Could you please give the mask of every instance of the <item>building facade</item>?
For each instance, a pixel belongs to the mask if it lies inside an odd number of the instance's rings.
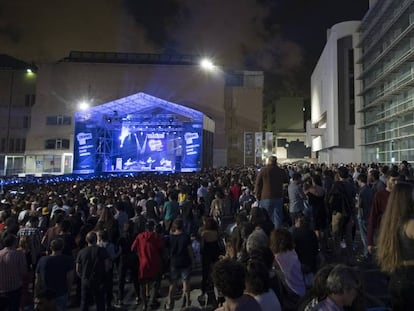
[[[310,110],[309,102],[302,97],[282,97],[273,102],[275,103],[264,109],[264,128],[265,132],[273,132],[275,141],[274,148],[271,153],[275,154],[280,162],[289,161],[293,161],[299,159],[307,159],[311,160],[312,156],[311,151],[305,144],[306,136],[305,125],[305,121]]]
[[[359,50],[357,46],[359,40],[358,29],[361,23],[357,21],[350,21],[337,24],[328,30],[326,44],[311,77],[311,118],[306,127],[307,144],[311,146],[313,152],[317,152],[319,162],[331,163],[352,162],[360,162],[361,158],[359,129],[356,125],[358,121],[356,111],[360,100],[354,95],[359,91],[360,85],[355,79],[359,72],[359,67],[355,65],[355,60],[359,58]]]
[[[383,1],[371,1],[369,10],[361,22],[360,33],[360,41],[361,55],[357,62],[361,65],[362,71],[358,77],[362,88],[360,94],[362,101],[360,112],[362,134],[361,138],[362,152],[362,161],[367,162],[378,162],[390,164],[397,163],[403,160],[414,161],[414,26],[414,0],[385,0]]]
[[[27,134],[30,128],[31,110],[35,103],[36,97],[35,93],[36,89],[36,75],[34,66],[4,54],[0,54],[0,153],[0,175],[13,175],[23,173],[24,169],[24,154],[26,146]]]
[[[203,112],[215,122],[215,128],[213,154],[213,167],[243,164],[243,132],[248,131],[260,131],[262,126],[262,108],[263,76],[262,72],[224,71],[219,68],[213,72],[204,72],[194,58],[149,54],[99,53],[73,52],[63,61],[56,63],[39,65],[36,92],[36,109],[32,111],[31,122],[32,126],[28,134],[25,156],[30,165],[26,165],[25,172],[29,174],[40,174],[47,173],[60,174],[72,172],[74,137],[74,122],[73,117],[81,102],[87,102],[91,105],[95,106],[140,92],[168,101]]]

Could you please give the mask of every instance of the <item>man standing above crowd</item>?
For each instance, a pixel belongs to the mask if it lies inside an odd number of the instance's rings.
[[[283,185],[289,183],[289,179],[287,173],[277,165],[277,158],[271,155],[268,159],[268,164],[262,168],[256,178],[255,187],[255,194],[260,206],[266,209],[276,229],[281,227],[283,223]]]

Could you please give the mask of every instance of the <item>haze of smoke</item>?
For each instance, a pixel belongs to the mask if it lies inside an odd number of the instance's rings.
[[[170,30],[170,36],[182,50],[192,51],[198,54],[210,56],[231,67],[243,67],[253,57],[258,57],[254,65],[258,69],[289,72],[294,66],[300,66],[302,62],[302,53],[298,45],[282,39],[279,34],[274,34],[273,29],[266,29],[263,24],[268,12],[268,7],[260,5],[256,0],[228,0],[224,1],[216,0],[201,0],[197,1],[187,0],[182,0],[182,12],[186,13],[181,15],[177,27]],[[277,56],[276,62],[274,56]]]
[[[145,40],[143,30],[136,27],[132,17],[124,13],[121,1],[113,0],[73,0],[69,1],[59,0],[26,1],[8,0],[3,0],[0,9],[0,42],[1,52],[29,61],[41,62],[58,60],[68,55],[69,51],[74,50],[94,51],[147,52],[154,51],[154,47]]]
[[[158,52],[162,51],[204,55],[213,57],[218,63],[231,68],[246,68],[264,70],[280,74],[293,75],[303,63],[303,54],[301,48],[296,44],[283,38],[272,28],[277,22],[266,28],[263,23],[269,12],[269,3],[265,1],[247,0],[153,0],[145,5],[138,1],[127,0],[123,1],[115,0],[48,0],[34,1],[2,0],[0,7],[0,52],[9,54],[27,61],[41,62],[58,60],[68,55],[70,50],[121,52]]]

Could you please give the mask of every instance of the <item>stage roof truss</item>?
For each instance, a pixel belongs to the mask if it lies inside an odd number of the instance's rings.
[[[203,122],[203,113],[194,109],[177,104],[141,92],[122,98],[97,106],[92,107],[85,111],[78,111],[75,115],[76,120],[94,120],[99,122],[107,118],[114,119],[120,121],[131,115],[135,114],[139,116],[141,114],[155,117],[151,112],[158,109],[162,118],[177,117],[183,120],[194,122]]]

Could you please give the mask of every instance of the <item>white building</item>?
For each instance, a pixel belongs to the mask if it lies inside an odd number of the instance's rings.
[[[359,130],[356,125],[359,120],[356,114],[360,102],[355,96],[359,91],[360,87],[355,79],[359,72],[359,68],[355,64],[355,60],[359,58],[359,51],[356,47],[359,41],[358,35],[359,21],[347,21],[335,25],[327,31],[327,42],[320,57],[311,77],[311,119],[307,124],[307,144],[311,146],[313,152],[317,152],[320,163],[324,162],[328,164],[346,162],[360,162],[361,158]]]

